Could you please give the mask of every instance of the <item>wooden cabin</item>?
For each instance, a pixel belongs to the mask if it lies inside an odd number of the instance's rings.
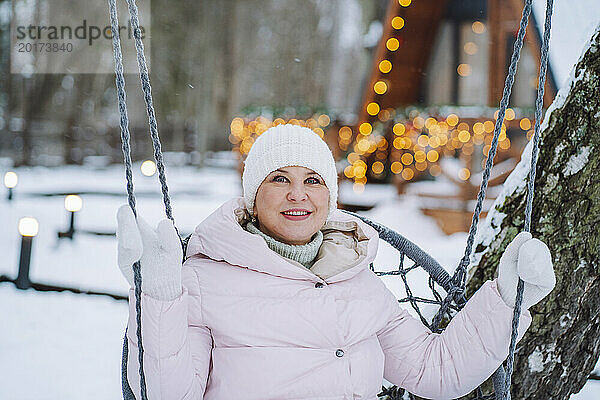
[[[352,141],[339,136],[339,145],[348,152],[345,174],[359,189],[363,183],[393,180],[401,193],[407,184],[420,178],[430,179],[444,175],[458,186],[456,194],[422,193],[423,199],[439,198],[439,207],[423,206],[423,212],[434,217],[446,233],[468,229],[472,217],[468,201],[475,197],[479,183],[476,178],[488,154],[502,91],[523,7],[522,0],[390,0],[383,24],[383,34],[373,54],[373,61],[363,93],[356,126],[351,127],[353,132]],[[532,13],[529,23],[505,120],[502,129],[496,162],[506,161],[492,183],[501,184],[510,171],[505,165],[515,165],[524,145],[533,133],[534,107],[539,67],[540,28]],[[558,90],[550,65],[546,80],[544,106],[548,107]],[[462,167],[444,171],[442,158],[452,158],[462,163]],[[446,206],[459,199],[458,207]]]

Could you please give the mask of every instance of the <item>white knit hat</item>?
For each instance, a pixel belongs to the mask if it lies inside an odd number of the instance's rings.
[[[252,146],[245,161],[242,180],[245,202],[248,211],[252,214],[257,190],[266,177],[273,171],[280,168],[290,166],[300,166],[308,168],[319,174],[324,180],[329,192],[329,210],[328,217],[337,207],[337,197],[338,193],[337,176],[334,158],[328,146],[319,135],[308,128],[290,124],[282,124],[268,129],[260,135]]]

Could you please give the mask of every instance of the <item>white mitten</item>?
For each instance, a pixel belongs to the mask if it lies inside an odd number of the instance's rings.
[[[182,294],[181,274],[182,252],[180,239],[171,220],[167,219],[160,221],[155,230],[146,223],[139,215],[137,221],[129,205],[124,205],[119,208],[117,216],[118,265],[129,284],[134,288],[133,269],[133,264],[140,259],[142,280],[142,292],[159,300],[171,300]]]
[[[523,308],[528,309],[540,301],[551,292],[556,283],[551,254],[545,243],[537,239],[533,239],[529,232],[520,232],[506,248],[500,260],[498,271],[497,286],[503,300],[509,307],[514,308],[516,297],[517,285],[519,277],[524,281]]]

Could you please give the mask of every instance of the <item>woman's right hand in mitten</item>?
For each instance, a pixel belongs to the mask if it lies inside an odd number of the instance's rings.
[[[158,300],[172,300],[181,295],[182,291],[181,277],[182,255],[182,248],[180,238],[171,220],[165,219],[159,222],[156,229],[151,228],[141,217],[136,218],[128,205],[124,205],[119,208],[117,215],[118,264],[121,271],[133,289],[134,281],[133,264],[139,260],[141,266],[142,292]]]

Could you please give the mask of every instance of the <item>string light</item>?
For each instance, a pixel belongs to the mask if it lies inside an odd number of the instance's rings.
[[[399,30],[403,28],[405,24],[405,22],[403,18],[399,16],[397,16],[393,18],[391,24],[394,29]]]
[[[363,135],[369,135],[372,131],[372,127],[370,123],[366,122],[363,122],[359,127],[359,132]]]
[[[472,23],[472,31],[477,34],[481,34],[485,32],[486,28],[484,24],[483,23],[479,21],[476,21]]]
[[[397,38],[391,38],[386,41],[386,45],[387,49],[391,51],[395,51],[399,48],[400,44]]]
[[[458,73],[461,77],[465,77],[471,75],[472,71],[470,64],[462,63],[457,67],[457,71]]]
[[[519,123],[521,129],[525,131],[529,130],[531,127],[531,122],[528,118],[524,117],[526,118],[522,118]]]
[[[463,48],[466,54],[471,55],[472,55],[476,54],[478,50],[478,46],[473,42],[469,41],[464,44]]]
[[[368,114],[373,116],[378,114],[380,110],[380,106],[376,103],[374,102],[372,102],[368,104],[366,109]]]
[[[383,74],[388,73],[391,71],[392,67],[392,63],[388,60],[382,60],[379,64],[379,69]]]
[[[398,0],[400,5],[404,7],[408,7],[411,4],[412,0]]]
[[[387,84],[383,81],[379,81],[374,84],[374,92],[381,95],[382,94],[386,93],[387,89]]]

